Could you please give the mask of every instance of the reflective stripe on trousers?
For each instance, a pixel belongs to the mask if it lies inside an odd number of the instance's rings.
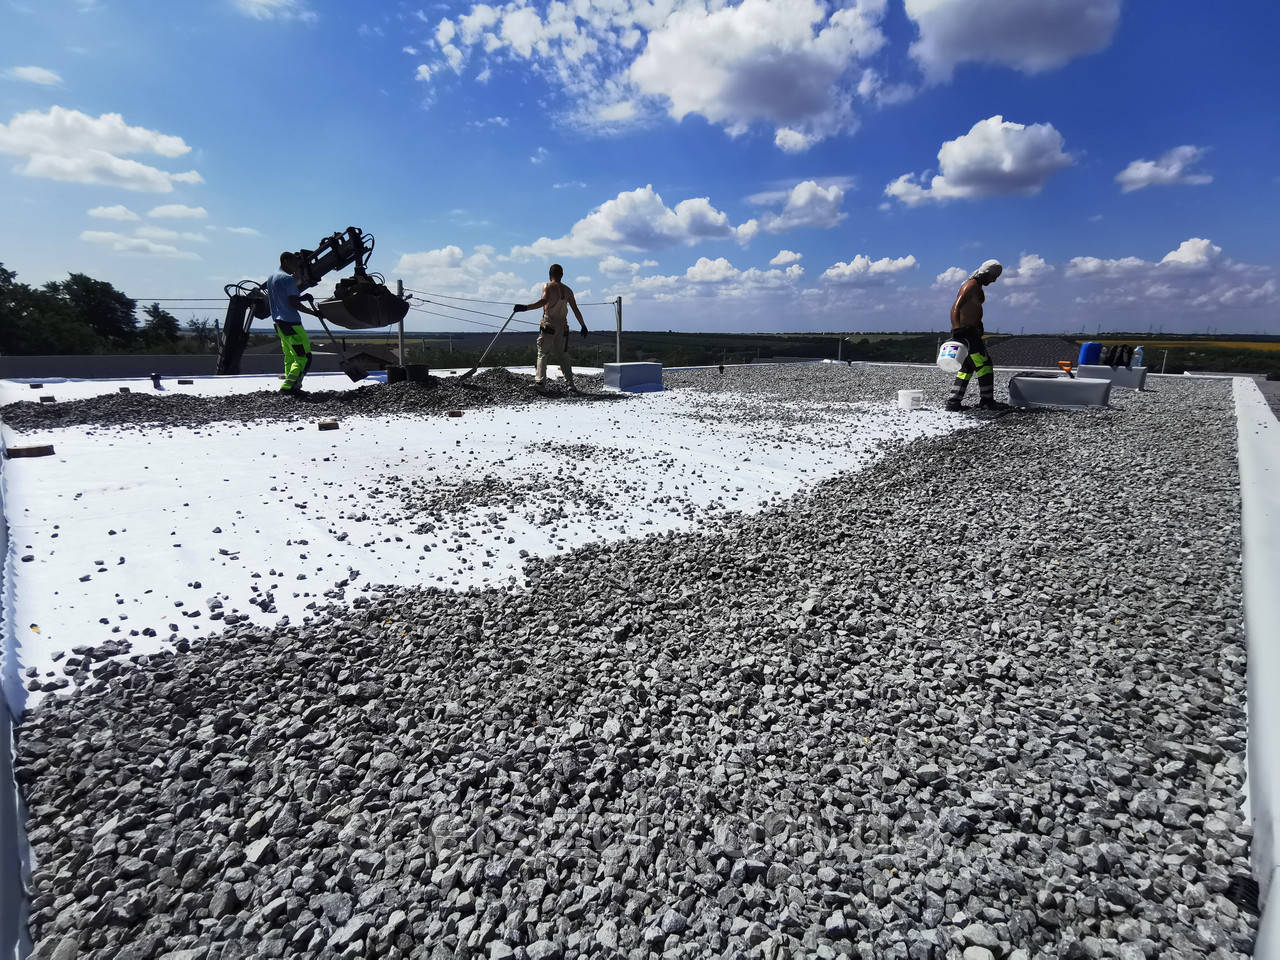
[[[276,323],[276,331],[281,342],[284,364],[285,377],[281,390],[293,390],[300,386],[303,378],[310,368],[312,361],[312,353],[309,338],[305,330],[301,325],[284,324]]]

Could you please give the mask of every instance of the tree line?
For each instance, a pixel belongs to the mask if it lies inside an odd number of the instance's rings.
[[[174,353],[205,352],[216,348],[216,324],[210,319],[191,320],[184,328],[176,317],[153,302],[142,310],[142,323],[138,323],[137,302],[108,283],[80,273],[70,273],[66,280],[52,281],[38,288],[19,281],[16,273],[0,263],[0,355],[41,355],[140,352]]]

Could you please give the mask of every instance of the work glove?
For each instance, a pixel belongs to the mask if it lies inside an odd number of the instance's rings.
[[[589,331],[584,324],[581,328],[581,334],[584,339],[588,336]]]
[[[529,308],[523,304],[514,304],[512,310],[513,313],[525,312]]]

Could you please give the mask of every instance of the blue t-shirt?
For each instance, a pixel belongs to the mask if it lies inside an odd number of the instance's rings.
[[[300,297],[300,291],[293,276],[281,270],[277,270],[265,281],[272,317],[276,322],[293,325],[302,325],[300,313],[290,302],[290,297]]]

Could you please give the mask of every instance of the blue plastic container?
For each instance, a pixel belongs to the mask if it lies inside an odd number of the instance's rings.
[[[1101,342],[1095,341],[1087,341],[1081,345],[1078,357],[1077,365],[1096,365],[1101,362],[1102,346]]]

